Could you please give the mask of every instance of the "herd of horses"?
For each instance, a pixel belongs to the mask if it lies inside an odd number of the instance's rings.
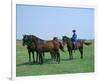
[[[59,49],[64,52],[65,52],[64,49],[64,45],[66,45],[68,49],[69,54],[69,58],[70,60],[73,59],[73,50],[75,51],[77,49],[79,49],[80,53],[80,58],[83,59],[83,44],[88,45],[92,44],[90,43],[92,42],[86,42],[83,40],[77,40],[76,44],[75,45],[75,49],[74,49],[73,44],[71,40],[72,39],[66,36],[63,36],[62,39],[62,41],[58,40],[58,39],[59,38],[55,37],[51,40],[44,40],[37,37],[33,35],[23,35],[22,43],[24,47],[26,44],[29,56],[29,63],[31,63],[31,54],[32,52],[33,62],[34,63],[36,63],[43,64],[45,56],[45,54],[49,54],[44,52],[49,52],[51,56],[51,59],[58,62],[59,64],[60,62],[60,54]],[[36,59],[35,61],[35,56],[34,54],[36,51]]]

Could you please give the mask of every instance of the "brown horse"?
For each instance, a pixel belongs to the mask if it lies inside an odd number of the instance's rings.
[[[30,41],[28,41],[29,39],[28,38],[32,35],[23,35],[22,44],[23,46],[27,45],[27,48],[29,56],[29,63],[31,63],[31,54],[32,52],[33,59],[33,63],[35,63],[34,51],[35,52],[36,51],[36,47],[35,44]],[[31,44],[32,44],[32,45],[31,46]]]
[[[57,57],[57,61],[59,64],[60,60],[60,57],[59,48],[63,51],[64,51],[63,48],[62,44],[60,42],[53,40],[46,41],[39,38],[35,36],[31,35],[25,35],[25,37],[23,37],[23,44],[26,43],[26,45],[30,47],[32,50],[32,51],[36,51],[37,53],[37,58],[36,58],[37,60],[39,55],[39,63],[42,64],[43,62],[43,53],[46,52],[50,52],[52,55]],[[29,58],[30,60],[30,55]],[[29,49],[28,48],[28,50],[29,50]],[[33,56],[34,56],[34,55],[33,54]]]
[[[43,63],[43,59],[42,61],[43,57],[42,59],[42,53],[45,52],[49,52],[53,55],[56,56],[56,60],[59,64],[60,62],[60,58],[59,47],[63,52],[64,50],[62,45],[59,41],[51,40],[46,41],[48,40],[43,40],[33,35],[31,37],[31,41],[34,42],[34,43],[36,47],[36,51],[37,51],[39,55],[39,59],[40,61],[38,62]]]
[[[69,54],[69,59],[73,59],[73,50],[76,51],[74,50],[79,49],[80,53],[80,58],[83,59],[83,44],[87,45],[91,45],[91,43],[90,42],[86,42],[83,40],[77,40],[76,45],[75,43],[75,47],[73,44],[71,38],[67,37],[68,36],[63,36],[62,38],[63,44],[67,44],[67,46]]]

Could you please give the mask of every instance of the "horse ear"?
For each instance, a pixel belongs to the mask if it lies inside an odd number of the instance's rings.
[[[24,37],[26,35],[23,34],[22,36]]]

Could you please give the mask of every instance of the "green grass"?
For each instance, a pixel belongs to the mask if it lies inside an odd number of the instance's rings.
[[[60,51],[61,59],[60,65],[59,63],[58,65],[55,61],[55,63],[51,61],[51,58],[49,53],[46,53],[45,60],[44,64],[41,65],[37,64],[29,64],[28,62],[29,60],[27,51],[26,47],[24,47],[23,48],[22,43],[21,41],[17,41],[16,44],[16,76],[27,76],[40,75],[44,75],[59,74],[75,73],[83,73],[90,72],[94,72],[94,44],[93,44],[89,46],[85,46],[84,44],[84,59],[80,59],[80,54],[78,50],[74,52],[76,53],[72,54],[74,55],[74,59],[73,60],[69,60],[69,57],[68,52],[66,46],[65,49],[66,52],[65,53]]]

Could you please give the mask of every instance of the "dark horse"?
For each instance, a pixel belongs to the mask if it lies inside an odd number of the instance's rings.
[[[73,59],[73,50],[76,51],[74,50],[79,49],[80,53],[80,58],[83,59],[83,44],[88,45],[92,44],[90,42],[86,42],[83,40],[77,40],[76,45],[75,43],[75,47],[73,44],[71,38],[67,37],[68,36],[63,36],[62,38],[63,44],[67,44],[67,46],[69,54],[69,59]]]
[[[36,47],[35,44],[30,41],[29,42],[29,37],[32,35],[23,35],[22,44],[23,46],[27,45],[27,48],[29,56],[29,63],[31,63],[31,54],[32,52],[33,59],[33,63],[35,63],[34,51],[35,52],[36,51]],[[32,44],[32,45],[31,46],[31,44]]]
[[[59,64],[60,62],[60,57],[59,48],[63,51],[64,51],[63,47],[61,43],[61,42],[53,40],[44,40],[37,37],[33,35],[31,37],[31,41],[34,42],[34,43],[36,47],[36,51],[38,52],[39,56],[39,62],[42,63],[43,63],[42,53],[46,52],[50,52],[52,55],[56,56],[56,60]]]
[[[33,63],[35,63],[35,59],[34,52],[36,52],[36,63],[38,63],[38,52],[36,50],[36,46],[34,42],[32,40],[32,35],[23,35],[23,40],[22,38],[23,43],[22,41],[23,46],[27,45],[27,48],[29,56],[29,63],[31,63],[31,54],[32,52],[33,59]],[[44,51],[43,53],[43,58],[44,56]]]
[[[60,57],[59,48],[63,51],[64,51],[63,48],[62,44],[60,42],[53,40],[48,40],[50,41],[43,40],[33,35],[28,35],[26,36],[27,40],[26,39],[24,40],[28,46],[30,46],[32,50],[32,51],[36,51],[37,53],[37,60],[39,55],[39,63],[41,63],[42,65],[43,61],[43,53],[45,52],[49,52],[55,56],[57,56],[57,62],[60,63]],[[27,41],[25,41],[25,40],[26,40]],[[33,56],[34,56],[34,55],[33,54]],[[29,59],[30,59],[30,58],[29,57]]]

